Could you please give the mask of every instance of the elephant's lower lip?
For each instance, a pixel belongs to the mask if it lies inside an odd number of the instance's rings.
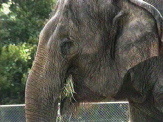
[[[87,87],[82,87],[82,90],[77,91],[75,95],[74,93],[74,96],[75,100],[82,102],[97,102],[106,98],[107,97],[102,95],[102,94],[95,92],[91,90]]]

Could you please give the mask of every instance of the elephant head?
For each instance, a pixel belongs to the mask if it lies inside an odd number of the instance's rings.
[[[105,98],[111,98],[115,96],[119,89],[123,81],[123,77],[128,70],[146,59],[159,55],[159,45],[161,42],[161,17],[153,7],[143,2],[135,0],[58,0],[58,1],[54,16],[50,19],[41,32],[36,56],[26,85],[26,117],[28,122],[46,121],[50,122],[54,122],[56,118],[59,99],[60,96],[67,78],[71,75],[74,83],[74,87],[76,94],[74,94],[75,99],[77,102],[94,101],[99,101]],[[65,104],[63,100],[61,104]]]

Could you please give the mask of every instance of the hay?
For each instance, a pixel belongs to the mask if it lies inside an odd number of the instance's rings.
[[[65,84],[61,97],[62,95],[62,99],[64,99],[66,97],[73,98],[75,101],[73,94],[74,96],[75,91],[74,88],[73,79],[72,81],[72,76],[69,76],[66,81],[66,84]]]

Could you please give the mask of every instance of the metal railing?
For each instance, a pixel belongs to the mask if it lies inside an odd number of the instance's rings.
[[[20,105],[0,105],[0,122],[25,122],[25,113],[24,109],[25,111],[24,106],[26,105],[22,104]]]
[[[63,121],[66,122],[128,122],[129,120],[129,107],[128,102],[101,102],[99,103],[86,103],[80,104],[79,108],[78,108],[77,112],[75,112],[65,116],[63,116]]]
[[[62,120],[65,122],[128,122],[129,120],[129,109],[128,102],[101,102],[99,103],[83,103],[79,105],[78,111],[62,117]],[[0,122],[25,122],[25,117],[24,104],[20,105],[0,105]]]

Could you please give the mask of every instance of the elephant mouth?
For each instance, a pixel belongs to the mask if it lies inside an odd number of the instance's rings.
[[[92,91],[92,90],[85,86],[86,87],[82,87],[82,91],[79,91],[75,94],[74,95],[75,100],[79,102],[98,102],[107,98],[101,94],[97,92]]]

